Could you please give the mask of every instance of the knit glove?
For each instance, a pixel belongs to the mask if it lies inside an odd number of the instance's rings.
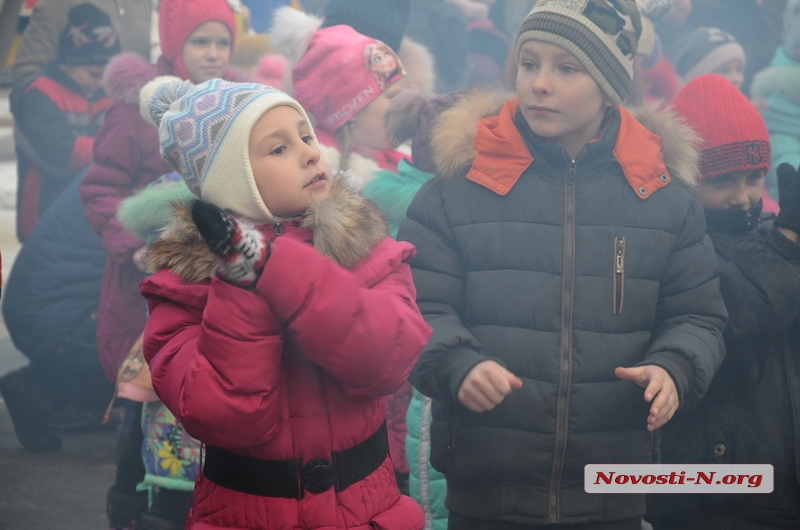
[[[782,227],[800,234],[800,176],[797,170],[789,164],[783,163],[777,169],[780,213],[778,215],[774,225],[778,227]]]
[[[226,282],[249,290],[255,287],[268,258],[270,246],[268,238],[256,227],[237,220],[230,214],[212,204],[201,201],[195,201],[192,206],[192,217],[201,236],[214,254],[223,262],[217,276]]]

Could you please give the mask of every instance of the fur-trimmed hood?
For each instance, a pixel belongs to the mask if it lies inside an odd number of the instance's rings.
[[[462,97],[456,105],[439,116],[431,141],[437,175],[443,179],[465,174],[470,170],[476,155],[475,142],[480,120],[497,115],[508,101],[514,98],[515,94],[503,91],[475,90]],[[672,110],[661,110],[657,104],[648,104],[628,110],[648,130],[661,138],[664,164],[672,177],[680,179],[694,186],[699,179],[699,136],[679,117]]]
[[[339,173],[334,179],[331,193],[325,198],[315,202],[305,216],[297,220],[299,227],[311,229],[313,233],[313,245],[320,253],[346,268],[351,268],[368,256],[376,245],[389,235],[385,218],[373,202],[361,196],[348,184],[346,175]],[[149,245],[146,258],[149,272],[154,272],[168,267],[185,282],[197,282],[213,277],[222,263],[203,240],[191,217],[191,202],[175,202],[171,223],[153,243]]]

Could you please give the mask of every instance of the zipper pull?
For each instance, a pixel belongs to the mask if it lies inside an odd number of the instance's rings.
[[[575,158],[571,158],[569,169],[569,173],[568,182],[573,185],[576,181],[576,160]]]
[[[624,272],[624,257],[625,243],[623,239],[617,241],[616,255],[615,268],[615,273],[620,273]]]
[[[283,231],[283,224],[281,223],[275,223],[274,226],[273,224],[276,237],[282,235]]]

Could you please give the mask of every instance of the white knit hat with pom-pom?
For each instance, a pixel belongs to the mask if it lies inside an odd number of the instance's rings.
[[[159,128],[159,138],[162,156],[183,178],[190,189],[203,200],[257,222],[271,222],[274,218],[263,202],[256,184],[249,158],[249,137],[254,126],[265,113],[277,106],[291,106],[312,126],[304,109],[293,99],[283,92],[268,86],[255,83],[237,83],[214,79],[197,85],[181,80],[158,84],[142,109],[142,114]]]

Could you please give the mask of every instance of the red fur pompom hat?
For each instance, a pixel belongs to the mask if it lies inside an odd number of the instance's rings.
[[[159,9],[159,38],[163,57],[176,68],[176,74],[185,74],[180,76],[187,79],[181,53],[185,42],[196,28],[209,21],[218,21],[227,26],[231,34],[231,52],[234,48],[237,28],[234,13],[240,8],[239,0],[162,0]]]
[[[295,98],[315,120],[317,127],[330,133],[334,132],[380,95],[382,91],[406,74],[402,63],[394,51],[381,41],[359,34],[350,26],[338,25],[317,30],[305,51],[292,71],[292,81]]]
[[[735,85],[720,75],[709,74],[695,78],[684,87],[676,99],[673,107],[703,139],[700,147],[701,155],[701,178],[709,178],[737,171],[754,171],[760,169],[769,170],[771,163],[771,150],[768,130],[760,113]]]

